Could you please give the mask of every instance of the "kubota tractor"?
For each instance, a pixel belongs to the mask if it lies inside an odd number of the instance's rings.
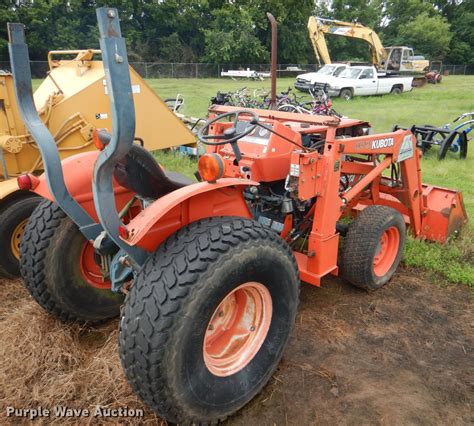
[[[93,129],[105,127],[111,128],[112,123],[103,63],[99,60],[100,50],[51,51],[48,55],[49,74],[34,93],[34,102],[41,119],[53,135],[59,151],[60,158],[64,159],[72,155],[96,149],[93,142]],[[21,120],[13,88],[13,78],[11,73],[0,71],[0,254],[0,277],[15,278],[19,276],[19,248],[22,235],[29,217],[41,200],[37,195],[18,186],[16,177],[25,173],[40,174],[43,170],[41,154],[35,141]],[[151,150],[163,149],[184,144],[194,143],[195,139],[191,132],[174,115],[139,75],[130,67],[133,97],[138,113],[136,136],[146,141],[146,149]],[[148,119],[151,110],[157,119],[153,120]],[[167,134],[167,138],[155,136]],[[22,183],[28,186],[28,180]]]
[[[242,110],[218,105],[210,109],[211,118],[199,132],[199,138],[209,149],[199,160],[200,182],[192,183],[163,169],[145,150],[133,143],[135,119],[125,45],[121,33],[116,9],[102,8],[97,11],[114,124],[112,134],[98,132],[104,150],[71,157],[60,164],[52,137],[43,128],[34,135],[43,152],[45,174],[34,181],[34,191],[48,200],[35,211],[22,241],[21,270],[29,291],[46,310],[65,319],[104,319],[115,310],[107,308],[107,299],[96,298],[99,284],[84,287],[74,277],[80,273],[79,255],[84,239],[92,242],[93,259],[104,282],[109,279],[116,294],[128,293],[121,313],[119,345],[122,364],[130,384],[143,401],[167,421],[182,423],[214,423],[227,417],[248,403],[268,381],[278,364],[292,330],[297,310],[300,280],[316,286],[326,274],[338,275],[357,286],[371,291],[388,283],[401,259],[407,226],[414,237],[443,242],[462,227],[467,220],[460,192],[422,184],[416,140],[408,129],[374,135],[365,121],[262,110]],[[23,27],[13,24],[10,28],[10,49],[17,89],[29,80]],[[31,127],[37,118],[28,109],[28,102],[23,98],[23,118]]]

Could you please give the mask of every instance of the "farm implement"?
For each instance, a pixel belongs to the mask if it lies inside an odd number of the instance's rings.
[[[429,125],[420,126],[416,125],[412,126],[411,130],[417,138],[417,146],[424,154],[434,146],[438,147],[437,155],[439,160],[444,160],[449,153],[459,156],[460,159],[465,159],[467,156],[469,142],[472,138],[471,132],[474,128],[474,112],[471,112],[462,114],[453,120],[452,123],[448,123],[440,127]]]
[[[37,106],[40,119],[52,134],[61,160],[79,153],[96,149],[93,139],[93,129],[104,127],[112,128],[112,121],[103,64],[99,59],[100,51],[90,49],[73,51],[51,51],[48,56],[49,70],[47,77],[35,92],[33,108]],[[33,193],[25,191],[24,187],[18,186],[16,177],[27,172],[37,176],[44,170],[40,148],[20,117],[19,107],[15,98],[12,74],[0,71],[0,253],[0,276],[14,278],[19,276],[19,246],[23,232],[29,217],[41,200]],[[139,116],[137,120],[136,136],[146,141],[146,149],[153,150],[194,142],[194,137],[131,67],[130,70],[134,100]],[[154,111],[158,120],[147,120],[148,111]],[[157,138],[152,135],[167,134],[167,138]]]
[[[31,179],[31,190],[47,199],[35,211],[27,226],[21,247],[21,272],[30,294],[48,311],[66,320],[101,320],[117,314],[123,293],[127,294],[121,314],[119,343],[122,366],[133,389],[156,413],[168,421],[182,423],[213,423],[224,419],[248,403],[268,381],[279,363],[294,323],[298,305],[300,279],[318,287],[326,274],[339,275],[354,285],[367,290],[375,290],[390,281],[401,259],[407,226],[414,237],[443,242],[459,231],[467,219],[460,192],[422,184],[416,140],[409,129],[371,135],[369,123],[360,120],[225,106],[211,106],[210,118],[197,134],[208,150],[198,163],[199,182],[192,182],[177,173],[165,171],[145,149],[134,143],[135,117],[125,41],[121,36],[117,9],[99,8],[97,12],[111,111],[115,122],[111,134],[105,130],[94,132],[103,149],[70,157],[60,164],[55,143],[31,106],[30,83],[27,52],[22,25],[10,24],[10,51],[22,117],[42,149],[45,174],[37,178],[27,175],[18,179]],[[84,280],[81,250],[90,250],[89,265],[95,265],[95,276]]]

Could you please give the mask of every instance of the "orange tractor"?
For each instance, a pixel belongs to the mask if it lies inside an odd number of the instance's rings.
[[[168,421],[182,423],[213,423],[226,418],[249,402],[264,386],[275,371],[292,330],[298,306],[300,280],[318,286],[325,275],[339,275],[358,287],[372,291],[386,284],[394,274],[402,256],[407,227],[414,237],[443,242],[458,232],[467,219],[460,192],[422,184],[416,140],[408,129],[372,135],[369,123],[360,120],[218,106],[210,107],[210,118],[197,136],[209,149],[198,161],[199,182],[191,183],[180,175],[164,170],[147,151],[133,143],[135,121],[125,47],[115,9],[102,8],[97,11],[114,124],[112,133],[97,131],[94,136],[104,149],[71,157],[60,164],[54,161],[46,133],[37,133],[37,144],[43,147],[46,174],[38,178],[26,175],[19,178],[19,185],[46,198],[33,215],[25,231],[21,249],[21,272],[31,294],[46,310],[64,319],[99,320],[112,316],[126,293],[120,324],[119,348],[125,374],[135,392],[159,415]],[[29,80],[23,67],[27,60],[21,27],[10,27],[11,55],[19,98],[29,97],[23,83]],[[80,261],[84,242],[89,240],[96,276],[85,282]],[[25,100],[22,110],[26,125],[35,121]]]

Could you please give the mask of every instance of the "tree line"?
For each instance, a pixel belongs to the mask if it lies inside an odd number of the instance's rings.
[[[380,36],[385,46],[398,44],[413,47],[416,55],[423,55],[432,60],[441,60],[450,63],[474,65],[474,0],[318,0],[115,0],[111,1],[91,0],[0,0],[0,61],[8,61],[6,22],[23,22],[26,26],[31,60],[45,60],[48,50],[65,49],[98,48],[98,36],[95,9],[101,6],[113,6],[119,9],[123,34],[126,39],[131,61],[164,62],[203,62],[227,64],[269,63],[271,34],[266,12],[272,12],[279,24],[278,43],[278,63],[315,63],[315,58],[308,36],[306,26],[308,18],[311,14],[326,18],[361,23],[374,29]],[[339,37],[326,37],[333,60],[368,60],[368,47],[362,42]]]

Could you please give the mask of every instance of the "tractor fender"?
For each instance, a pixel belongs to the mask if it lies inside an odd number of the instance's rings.
[[[259,185],[259,183],[251,180],[232,178],[222,178],[213,183],[205,182],[196,183],[176,190],[156,200],[127,224],[128,238],[124,239],[130,246],[138,246],[152,253],[167,238],[181,228],[193,222],[210,217],[221,216],[235,216],[249,218],[253,217],[245,200],[242,192],[245,187]]]
[[[80,153],[62,160],[61,164],[62,166],[65,184],[70,194],[93,219],[98,223],[98,217],[95,209],[93,197],[92,184],[94,165],[100,151],[89,151],[91,152]],[[46,175],[43,173],[39,178],[39,183],[32,192],[36,193],[42,197],[54,202],[55,200],[49,189]],[[114,192],[116,195],[117,208],[119,209],[124,206],[133,194],[131,192],[119,185],[114,180]]]

